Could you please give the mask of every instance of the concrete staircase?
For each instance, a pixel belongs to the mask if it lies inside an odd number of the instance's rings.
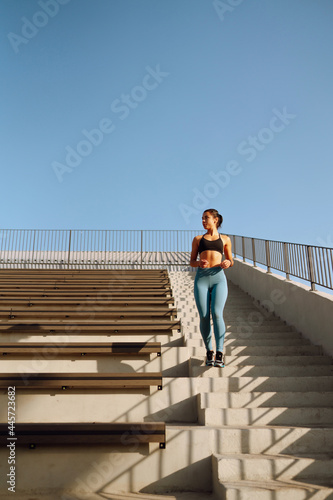
[[[312,345],[298,333],[267,311],[263,309],[250,297],[229,281],[229,294],[224,316],[227,327],[225,346],[226,365],[223,369],[203,366],[204,348],[199,332],[190,287],[182,286],[183,292],[181,318],[186,318],[184,328],[191,354],[190,369],[191,376],[208,382],[209,391],[204,389],[197,395],[199,424],[215,430],[215,450],[213,454],[213,490],[218,498],[232,500],[328,499],[333,497],[333,392],[332,359],[322,353],[321,347]]]
[[[105,356],[77,358],[65,357],[2,359],[0,372],[30,371],[35,372],[162,372],[163,390],[152,388],[148,391],[98,391],[79,390],[72,392],[28,391],[17,394],[17,422],[166,422],[166,449],[159,449],[157,444],[124,447],[100,445],[87,448],[68,446],[53,449],[17,450],[19,491],[15,495],[16,500],[158,500],[216,500],[317,500],[333,498],[333,469],[331,457],[333,448],[333,393],[332,360],[323,354],[320,347],[311,345],[300,334],[258,305],[246,294],[229,282],[229,295],[224,315],[227,328],[225,343],[226,365],[223,369],[204,366],[205,352],[199,330],[199,322],[193,295],[194,272],[169,271],[172,291],[181,324],[181,332],[126,334],[116,334],[118,342],[162,342],[161,355],[114,357]],[[85,334],[83,339],[93,343],[115,340],[106,334]],[[0,451],[0,469],[2,477],[7,473],[7,449]],[[12,333],[1,337],[7,341],[26,341],[25,337]],[[51,336],[55,345],[69,338],[55,331]],[[1,483],[0,500],[14,498]],[[30,335],[28,341],[34,342],[49,338],[44,334]],[[82,334],[76,334],[74,329],[70,336],[72,342],[82,342]],[[0,395],[0,407],[6,409],[7,393]],[[1,419],[5,421],[7,414],[2,410]]]

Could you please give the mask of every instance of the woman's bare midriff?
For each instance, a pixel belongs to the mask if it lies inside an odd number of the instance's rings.
[[[208,266],[209,268],[214,267],[220,266],[220,265],[222,261],[222,257],[221,253],[213,250],[206,250],[200,253],[200,260],[207,260],[208,262]]]

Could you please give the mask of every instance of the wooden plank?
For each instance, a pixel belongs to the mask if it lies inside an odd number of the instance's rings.
[[[38,297],[41,298],[47,297],[60,298],[66,298],[64,297],[82,299],[86,297],[94,298],[98,301],[100,296],[110,298],[114,297],[123,298],[128,298],[135,297],[139,298],[148,297],[172,297],[172,289],[138,290],[108,290],[103,291],[90,291],[88,292],[83,290],[79,291],[67,291],[51,290],[45,291],[39,290],[13,290],[9,292],[0,291],[0,298],[16,298],[23,297],[27,299]]]
[[[153,353],[161,354],[161,342],[101,342],[97,344],[91,343],[58,343],[18,342],[14,344],[8,343],[0,343],[0,356],[10,355],[19,356],[25,356],[33,354],[40,354],[44,355],[51,354],[57,357],[64,355],[103,355],[122,356],[145,355]]]
[[[0,283],[21,283],[19,282],[30,283],[83,283],[89,284],[96,283],[104,284],[111,283],[166,283],[164,284],[170,283],[170,279],[168,275],[156,276],[125,276],[121,275],[107,276],[44,276],[37,275],[35,276],[19,275],[12,274],[7,276],[0,276]]]
[[[60,306],[64,307],[71,306],[83,306],[87,307],[91,306],[96,307],[102,306],[106,308],[115,307],[128,307],[128,306],[141,308],[142,306],[157,307],[172,305],[174,304],[174,297],[137,297],[121,298],[115,297],[111,299],[101,296],[97,298],[85,297],[81,299],[63,297],[65,298],[50,297],[36,298],[32,301],[24,298],[19,298],[17,297],[9,299],[0,296],[0,307],[11,306],[39,306],[48,307],[48,305],[53,306]]]
[[[32,449],[45,445],[98,445],[121,444],[125,446],[132,446],[136,443],[144,443],[155,442],[160,443],[160,448],[165,448],[166,436],[166,427],[164,422],[102,423],[57,423],[15,423],[14,431],[14,436],[9,436],[8,431],[8,424],[0,423],[0,446],[7,446],[10,441],[14,442],[16,447],[26,446]]]
[[[32,275],[62,275],[66,276],[71,275],[83,276],[92,275],[100,276],[119,275],[153,275],[157,276],[165,274],[166,276],[169,270],[160,268],[154,269],[144,268],[140,269],[120,268],[97,268],[93,269],[89,268],[84,269],[82,268],[63,268],[63,269],[47,267],[26,268],[13,266],[6,268],[2,267],[0,270],[1,275],[10,275],[15,274],[19,275],[23,274]]]
[[[135,273],[162,273],[168,271],[165,269],[106,269],[108,268],[102,269],[48,269],[42,268],[34,269],[28,268],[30,269],[14,268],[7,269],[3,268],[0,272],[10,272],[14,270],[18,272],[33,273],[62,273],[66,274],[70,273],[81,274],[86,274],[91,273],[96,274],[100,273],[103,274],[122,273],[126,274]]]
[[[171,334],[173,330],[180,330],[181,326],[180,320],[138,320],[100,321],[71,321],[67,320],[63,322],[47,321],[39,322],[26,320],[25,322],[15,322],[14,318],[8,322],[0,321],[0,332],[30,334],[39,334],[60,332],[74,335],[82,333],[83,334],[121,334],[125,333],[130,334],[137,334],[144,333],[155,334],[166,333]]]
[[[29,291],[36,292],[42,291],[46,293],[50,291],[58,291],[59,293],[66,292],[100,292],[110,292],[115,293],[119,291],[149,291],[170,290],[170,286],[156,284],[146,285],[129,285],[117,283],[116,285],[99,285],[101,286],[93,285],[87,285],[57,284],[53,286],[47,286],[43,284],[38,285],[32,284],[23,285],[21,284],[13,286],[4,285],[0,285],[0,290],[1,294],[11,293],[20,291],[29,293]]]
[[[152,386],[156,386],[162,390],[162,372],[140,373],[136,372],[130,373],[42,373],[28,372],[26,373],[0,373],[0,389],[8,389],[9,386],[15,386],[16,390],[21,389],[50,389],[54,390],[89,389],[98,389],[102,390],[111,389],[147,389]]]
[[[2,287],[7,286],[11,286],[15,287],[20,285],[49,286],[59,285],[88,286],[115,286],[119,285],[130,286],[136,286],[140,285],[149,287],[150,286],[170,286],[170,280],[165,278],[161,279],[107,279],[103,280],[93,279],[88,280],[86,279],[79,280],[66,278],[67,279],[48,279],[26,278],[17,277],[13,278],[0,278],[0,284]]]
[[[146,303],[146,301],[142,301],[142,305],[135,302],[127,303],[123,301],[115,303],[110,301],[104,304],[97,303],[94,301],[89,301],[89,303],[73,301],[68,302],[64,301],[62,302],[49,300],[43,303],[43,301],[37,301],[29,302],[25,300],[19,301],[6,301],[6,304],[0,300],[0,313],[23,312],[29,311],[33,313],[46,312],[53,312],[62,313],[73,312],[82,314],[90,312],[105,313],[103,312],[110,313],[118,312],[119,314],[141,312],[147,315],[150,311],[152,314],[173,311],[174,315],[177,313],[177,309],[172,306],[172,302],[166,303]]]
[[[133,284],[170,284],[170,280],[169,276],[124,276],[120,275],[110,276],[83,276],[79,277],[73,276],[37,276],[10,275],[8,276],[0,276],[0,283],[5,284],[13,283],[14,284],[23,283],[27,284],[31,283],[38,284],[53,284],[57,283],[59,284],[63,283],[83,284],[112,284],[122,283]]]
[[[96,309],[81,309],[62,311],[53,311],[29,310],[22,311],[14,310],[0,311],[0,321],[16,320],[17,321],[24,322],[27,320],[32,320],[35,322],[37,317],[39,322],[50,321],[63,321],[72,320],[79,321],[87,319],[96,321],[109,320],[133,320],[138,319],[157,320],[171,318],[171,319],[175,318],[178,310],[169,308],[160,310],[131,310],[128,308],[123,310],[108,310],[100,311]]]
[[[164,270],[147,270],[149,269],[141,270],[118,269],[110,270],[101,269],[99,270],[90,270],[86,269],[78,270],[59,270],[45,269],[41,268],[37,270],[33,269],[19,269],[12,268],[8,269],[0,269],[0,280],[3,278],[34,278],[65,279],[69,278],[82,279],[132,279],[169,279],[168,271]]]

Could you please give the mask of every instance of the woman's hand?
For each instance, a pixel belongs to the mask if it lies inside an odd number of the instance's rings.
[[[227,259],[223,261],[222,261],[220,265],[222,267],[220,268],[226,269],[230,267],[231,265],[231,261]]]
[[[203,259],[199,261],[199,267],[203,268],[207,268],[209,265],[209,264],[208,260],[204,259]]]

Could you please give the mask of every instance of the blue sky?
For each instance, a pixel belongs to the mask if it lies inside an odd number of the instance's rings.
[[[201,233],[201,213],[204,208],[217,208],[224,217],[222,232],[255,237],[333,247],[332,205],[333,29],[333,4],[331,0],[114,0],[2,0],[0,4],[1,53],[1,190],[0,207],[2,228],[61,229],[198,229]]]

